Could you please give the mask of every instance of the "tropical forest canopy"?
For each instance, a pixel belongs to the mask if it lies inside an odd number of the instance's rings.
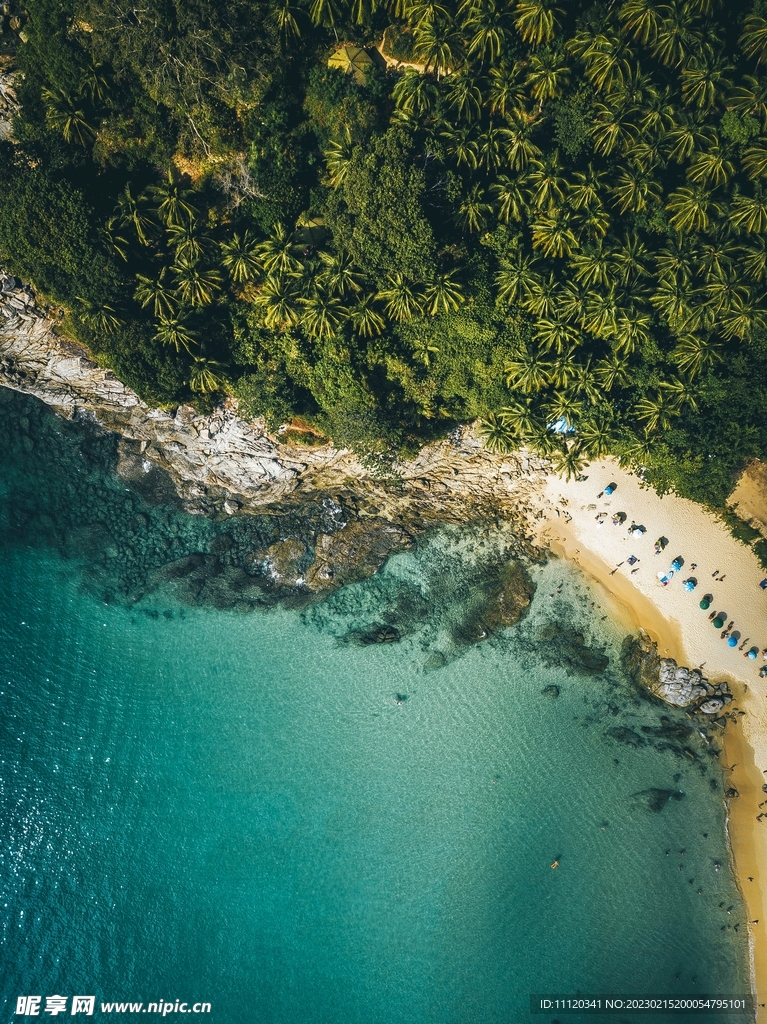
[[[659,486],[721,505],[744,459],[767,456],[767,2],[484,0],[146,0],[28,0],[26,24],[14,58],[22,73],[13,142],[0,143],[0,257],[67,311],[66,327],[149,401],[169,405],[194,398],[204,406],[231,392],[245,414],[264,415],[272,426],[293,418],[384,465],[461,421],[481,417],[487,446],[501,450],[526,442],[554,457],[557,468],[577,474],[587,458],[613,451]],[[388,69],[375,47],[383,40],[383,52],[404,63]],[[575,429],[565,436],[548,429],[557,420]]]

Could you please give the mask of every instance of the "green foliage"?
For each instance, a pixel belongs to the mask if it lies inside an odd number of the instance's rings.
[[[369,149],[359,151],[352,157],[347,175],[328,203],[328,223],[338,248],[349,252],[359,265],[376,274],[382,281],[386,273],[400,273],[410,280],[424,280],[432,273],[435,261],[435,246],[433,232],[423,210],[425,175],[415,163],[413,143],[406,132],[393,127],[374,140]]]
[[[480,4],[380,4],[363,0],[220,0],[149,0],[127,13],[115,0],[30,0],[14,147],[0,146],[0,257],[70,309],[70,323],[101,360],[152,402],[213,401],[223,387],[235,394],[247,415],[264,414],[272,427],[298,414],[339,443],[351,445],[385,473],[397,455],[460,419],[482,418],[487,442],[497,448],[524,441],[552,457],[562,474],[577,474],[586,459],[612,451],[656,485],[722,507],[743,460],[767,457],[767,307],[767,23],[763,4],[676,3],[519,1],[502,9]],[[326,64],[335,42],[377,42],[386,28],[388,49],[423,61],[427,69],[386,73],[375,61],[362,80]],[[562,416],[576,430],[566,445],[545,427]]]

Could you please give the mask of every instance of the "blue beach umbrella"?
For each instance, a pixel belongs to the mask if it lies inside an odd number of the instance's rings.
[[[690,591],[694,590],[697,585],[697,581],[693,578],[689,578],[683,582],[683,587],[686,591]]]
[[[758,647],[752,647],[747,653],[747,657],[752,660],[756,659],[758,652]]]
[[[611,495],[615,490],[618,485],[612,482],[606,486],[604,490],[604,495]]]
[[[677,556],[671,564],[671,568],[675,571],[679,571],[684,564],[684,560],[681,556]]]
[[[732,634],[727,640],[728,646],[733,647],[737,646],[738,639]]]

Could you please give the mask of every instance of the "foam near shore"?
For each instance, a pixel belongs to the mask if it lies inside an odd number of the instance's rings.
[[[752,550],[732,537],[726,526],[702,506],[673,495],[661,497],[610,459],[592,462],[581,479],[568,481],[550,475],[541,493],[538,542],[572,560],[600,584],[609,598],[611,611],[630,628],[642,627],[657,642],[659,653],[691,668],[698,667],[711,682],[728,681],[743,716],[734,715],[726,727],[724,744],[729,783],[740,796],[729,801],[728,816],[732,855],[748,910],[753,977],[759,1005],[757,1021],[767,1022],[767,837],[767,817],[760,819],[767,768],[767,678],[759,677],[763,649],[767,647],[767,592],[758,586],[767,574]],[[716,609],[741,634],[736,648],[729,647],[708,616]],[[657,574],[667,571],[677,555],[684,559],[683,568],[664,586]],[[660,554],[654,554],[655,541],[662,536],[670,542]],[[700,609],[700,601],[706,593],[714,596],[708,611]],[[681,582],[693,576],[698,587],[686,593]],[[646,528],[641,537],[628,534],[631,523]],[[746,659],[745,652],[754,645],[760,649],[756,660]],[[613,525],[613,515],[624,511],[627,521]],[[610,482],[618,485],[610,496],[602,493]]]

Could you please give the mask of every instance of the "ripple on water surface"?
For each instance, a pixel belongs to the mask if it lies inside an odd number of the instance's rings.
[[[81,564],[13,530],[14,473],[35,456],[23,447],[5,466],[3,557],[0,567],[2,993],[10,1013],[19,993],[96,993],[99,1000],[210,999],[216,1021],[385,1023],[546,1021],[528,1016],[529,994],[552,990],[650,993],[739,992],[748,987],[743,911],[728,865],[716,737],[701,736],[684,715],[643,699],[619,668],[620,630],[597,607],[584,579],[559,561],[531,568],[537,592],[524,621],[479,643],[468,643],[507,539],[502,531],[445,531],[390,561],[381,573],[301,612],[279,608],[247,615],[184,605],[157,591],[136,604],[100,602]],[[110,487],[107,465],[79,475],[69,466],[73,489]],[[399,642],[362,642],[382,626]],[[41,500],[54,532],[56,510]]]

